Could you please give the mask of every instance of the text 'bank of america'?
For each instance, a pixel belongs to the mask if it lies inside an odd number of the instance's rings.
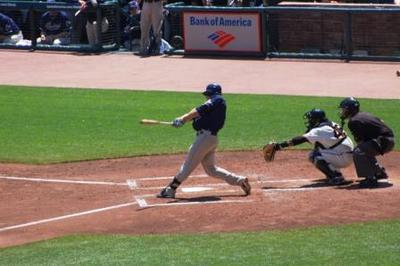
[[[252,20],[242,18],[242,17],[237,18],[233,19],[229,19],[225,17],[216,17],[212,18],[206,17],[201,18],[193,16],[190,16],[190,25],[193,26],[221,26],[230,27],[228,26],[237,27],[251,27],[252,25]]]

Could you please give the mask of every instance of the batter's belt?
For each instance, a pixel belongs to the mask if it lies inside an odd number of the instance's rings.
[[[199,130],[196,132],[196,136],[207,133],[210,133],[212,135],[217,136],[217,133],[216,132],[212,132],[208,130],[202,129],[203,130]]]

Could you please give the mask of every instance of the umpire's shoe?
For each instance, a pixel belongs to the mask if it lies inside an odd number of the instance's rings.
[[[361,188],[374,188],[378,187],[379,183],[378,185],[378,179],[374,176],[372,177],[365,178],[365,179],[360,181],[359,186]]]
[[[387,179],[389,178],[384,167],[380,167],[376,174],[375,173],[375,177],[379,180],[380,179]]]
[[[240,185],[246,196],[250,195],[251,191],[251,187],[249,183],[248,178],[247,178],[243,179],[243,180]]]
[[[159,198],[175,198],[175,196],[176,190],[172,188],[169,186],[166,187],[162,190],[161,191],[157,196]]]

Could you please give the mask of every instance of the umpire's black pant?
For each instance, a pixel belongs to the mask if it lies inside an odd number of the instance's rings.
[[[380,136],[378,138],[359,143],[353,152],[353,158],[358,178],[359,177],[372,177],[376,175],[380,170],[381,172],[381,167],[377,161],[376,156],[385,154],[393,150],[395,144],[394,137],[386,137]]]

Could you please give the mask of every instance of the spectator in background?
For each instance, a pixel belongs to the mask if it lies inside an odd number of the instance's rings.
[[[18,26],[14,21],[13,19],[1,13],[0,14],[0,42],[3,43],[12,44],[16,44],[20,41],[23,40],[23,36],[21,31]]]
[[[161,30],[163,22],[163,5],[162,0],[142,0],[143,4],[141,12],[141,19],[140,23],[141,29],[141,33],[140,50],[139,55],[148,55],[150,50],[155,54],[159,54],[160,50],[161,40]],[[153,33],[154,39],[154,43],[151,44],[155,47],[150,47],[150,32],[151,28]]]
[[[100,45],[101,43],[100,37],[98,36],[97,25],[97,16],[96,12],[88,12],[88,8],[97,8],[98,5],[97,0],[78,0],[81,7],[80,9],[82,14],[86,15],[86,30],[88,42],[91,45]],[[108,30],[109,24],[109,23],[106,17],[102,14],[101,29],[100,29],[102,33],[106,32]]]
[[[129,13],[126,22],[122,36],[124,46],[130,50],[132,50],[132,46],[140,44],[141,33],[140,28],[140,14],[139,5],[137,1],[133,0],[128,3],[128,5]]]
[[[46,12],[42,15],[39,23],[41,32],[41,36],[37,39],[37,43],[47,44],[64,45],[70,44],[70,34],[71,22],[65,12],[51,10]],[[54,0],[48,0],[49,4],[55,2]]]

